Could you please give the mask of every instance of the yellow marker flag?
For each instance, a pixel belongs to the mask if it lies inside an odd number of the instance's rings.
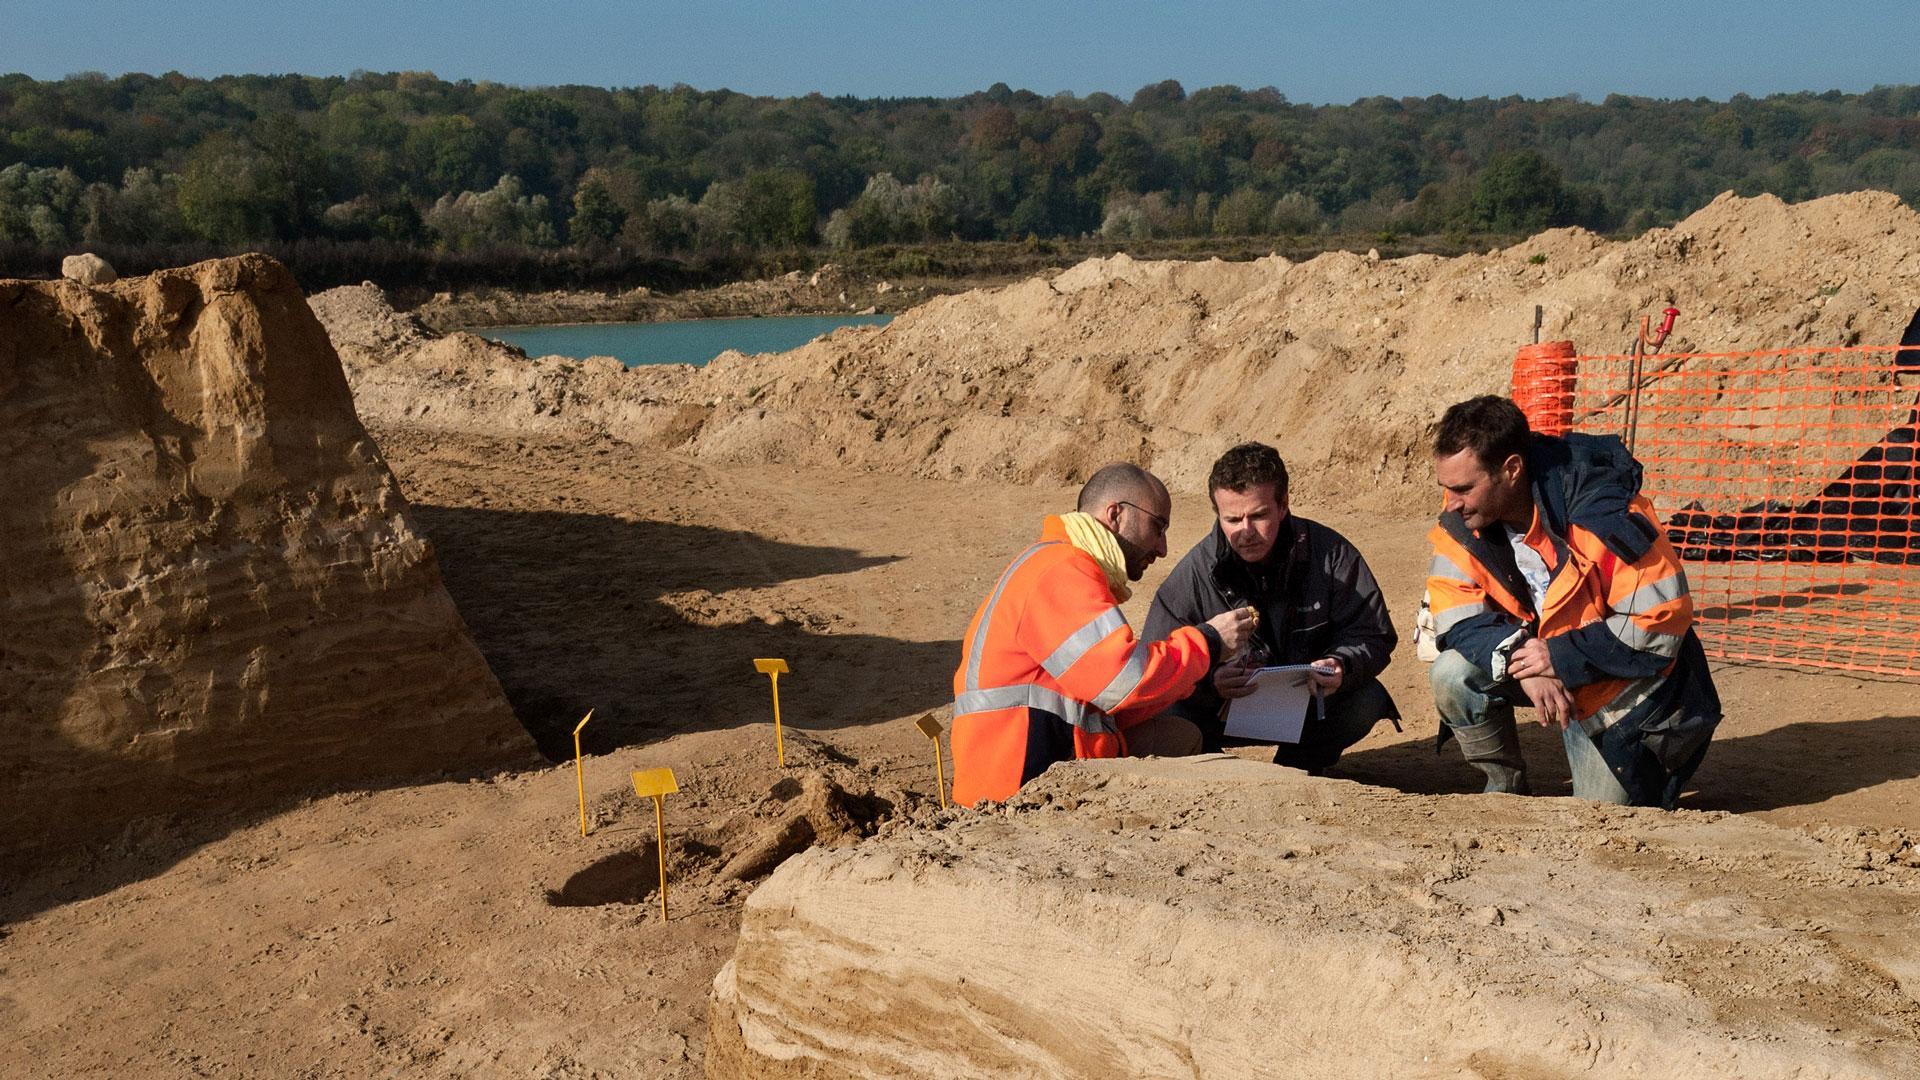
[[[944,792],[944,768],[939,737],[943,729],[939,722],[930,714],[925,714],[916,722],[916,726],[933,743],[936,787],[942,809],[947,808],[947,801]]]
[[[580,733],[592,716],[594,710],[590,709],[573,730],[573,737],[576,756],[576,777],[579,800],[580,830],[583,837],[588,836],[588,831],[584,793],[584,784],[581,760],[581,748]]]
[[[778,691],[778,679],[780,674],[788,673],[789,669],[784,659],[774,658],[755,658],[754,663],[757,671],[768,675],[772,684],[772,695],[777,759],[779,766],[784,767],[784,753]]]
[[[660,889],[660,905],[663,922],[668,920],[667,897],[667,876],[664,837],[663,805],[665,795],[678,793],[677,781],[670,767],[635,771],[631,775],[635,791],[640,797],[651,797],[654,801],[656,812],[656,836]]]

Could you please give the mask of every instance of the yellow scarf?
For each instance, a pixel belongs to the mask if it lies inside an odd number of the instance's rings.
[[[1131,590],[1127,577],[1124,554],[1114,534],[1096,518],[1086,513],[1077,511],[1059,515],[1071,544],[1092,557],[1102,570],[1117,601],[1124,602],[1131,597]]]

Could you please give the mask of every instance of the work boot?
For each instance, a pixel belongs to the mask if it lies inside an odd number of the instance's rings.
[[[1511,718],[1452,728],[1453,734],[1460,744],[1464,759],[1486,775],[1485,793],[1531,794],[1525,774],[1525,764],[1521,753],[1516,726]]]

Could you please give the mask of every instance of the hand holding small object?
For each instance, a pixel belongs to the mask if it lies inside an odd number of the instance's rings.
[[[1249,607],[1228,610],[1206,622],[1220,635],[1224,654],[1230,657],[1239,653],[1252,637],[1258,621],[1257,613]]]

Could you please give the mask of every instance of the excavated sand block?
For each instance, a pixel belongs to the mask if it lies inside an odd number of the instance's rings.
[[[1198,759],[1084,763],[1053,768],[1008,807],[960,815],[943,829],[897,830],[850,849],[810,851],[785,863],[748,901],[735,958],[717,976],[706,1060],[711,1077],[1095,1077],[1140,1076],[1375,1078],[1724,1077],[1911,1077],[1920,1071],[1920,945],[1907,933],[1920,895],[1920,870],[1731,815],[1603,807],[1568,799],[1405,795],[1218,756]]]
[[[442,585],[430,545],[415,529],[393,477],[357,418],[340,363],[290,273],[264,256],[243,256],[88,288],[72,282],[0,281],[0,855],[100,835],[129,819],[217,803],[223,809],[264,806],[291,793],[352,782],[464,769],[524,757],[530,745]]]

